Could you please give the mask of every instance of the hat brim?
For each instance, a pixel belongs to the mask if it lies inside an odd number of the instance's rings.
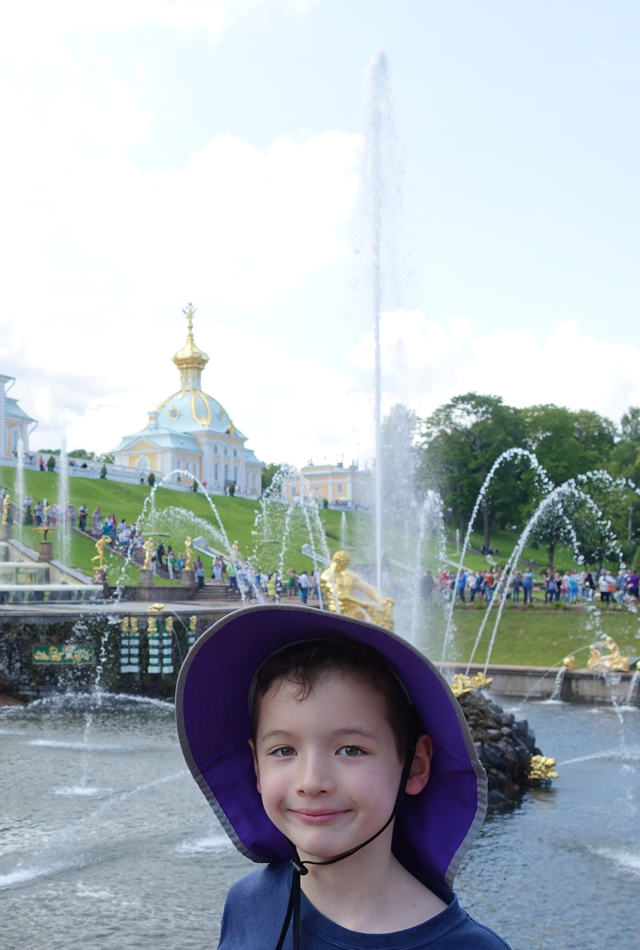
[[[251,750],[248,743],[252,731],[247,697],[257,670],[270,655],[293,642],[326,637],[346,638],[368,644],[385,656],[404,685],[428,734],[432,737],[434,749],[429,782],[418,796],[406,796],[396,820],[393,841],[393,853],[408,870],[437,879],[450,886],[462,859],[482,825],[487,807],[487,781],[462,711],[443,677],[424,655],[400,637],[375,625],[309,607],[281,605],[261,605],[239,609],[215,624],[196,641],[179,672],[176,693],[176,713],[179,739],[188,767],[231,840],[241,852],[255,862],[276,862],[291,856],[286,839],[267,816],[258,793]]]

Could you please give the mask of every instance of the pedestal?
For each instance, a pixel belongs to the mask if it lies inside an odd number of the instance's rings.
[[[95,568],[93,574],[94,584],[101,584],[106,585],[107,581],[107,569],[103,567],[104,568]]]
[[[196,579],[196,575],[194,570],[187,571],[183,569],[182,574],[182,582],[183,586],[190,587],[195,587],[197,582]]]
[[[12,526],[9,524],[0,524],[0,541],[9,541],[12,537]]]
[[[50,562],[53,558],[53,549],[52,542],[46,541],[41,541],[39,544],[39,552],[38,561],[43,562],[41,561]]]
[[[141,568],[139,572],[139,586],[147,588],[154,586],[154,571],[149,569],[147,570]]]

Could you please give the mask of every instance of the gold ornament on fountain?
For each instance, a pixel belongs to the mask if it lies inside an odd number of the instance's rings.
[[[347,569],[350,562],[350,554],[339,550],[333,557],[331,564],[321,575],[321,590],[330,611],[354,618],[372,622],[389,630],[394,629],[393,611],[394,601],[390,598],[380,599],[378,592],[371,586],[367,584],[354,572]],[[363,599],[356,594],[364,595],[367,599]]]
[[[164,610],[164,604],[160,603],[155,603],[148,606],[147,609],[148,612],[160,612]]]
[[[149,537],[142,546],[145,553],[144,562],[142,568],[144,570],[150,570],[152,565],[152,560],[155,553],[155,548],[153,538]]]
[[[610,636],[606,636],[603,641],[603,645],[607,647],[609,653],[603,654],[597,645],[591,645],[590,650],[590,657],[588,661],[588,669],[597,672],[629,672],[630,668],[630,662],[629,657],[623,656],[617,644]]]
[[[493,679],[488,677],[480,670],[473,678],[463,674],[456,674],[452,677],[451,690],[457,698],[471,694],[473,691],[486,689],[492,684]]]
[[[567,655],[562,661],[562,665],[569,670],[574,670],[578,668],[578,666],[574,655]]]
[[[96,570],[102,571],[104,567],[104,557],[106,546],[111,543],[111,538],[103,534],[95,544],[95,549],[97,550],[98,554],[90,559],[92,563],[98,560],[98,566]]]
[[[131,635],[137,635],[138,631],[138,619],[135,617],[130,617],[130,625],[129,627]]]
[[[7,525],[8,521],[10,506],[10,495],[11,494],[7,493],[4,498],[3,502],[2,511],[2,525]]]
[[[192,542],[191,537],[188,536],[185,540],[184,544],[186,555],[185,566],[184,571],[193,571],[193,559]]]
[[[558,773],[555,771],[556,759],[540,755],[533,755],[530,761],[528,773],[528,779],[532,781],[545,781],[559,777]]]
[[[121,630],[122,634],[129,635],[130,623],[129,617],[125,616],[121,622]]]
[[[195,633],[197,628],[197,615],[193,615],[189,617],[189,628],[190,632]]]

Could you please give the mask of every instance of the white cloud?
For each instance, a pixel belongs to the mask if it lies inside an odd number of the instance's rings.
[[[520,406],[549,402],[575,409],[590,408],[617,421],[630,404],[640,405],[640,349],[629,343],[617,343],[583,334],[575,320],[560,323],[546,340],[540,342],[530,328],[477,332],[467,319],[451,318],[448,329],[427,320],[422,311],[383,313],[381,321],[382,360],[384,383],[383,405],[387,411],[394,402],[404,402],[424,416],[455,395],[471,391],[499,395],[509,404]],[[346,357],[354,365],[369,372],[373,369],[373,332],[369,332]]]

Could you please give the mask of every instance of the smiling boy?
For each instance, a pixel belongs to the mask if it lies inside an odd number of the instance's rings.
[[[483,950],[507,947],[496,934],[471,919],[461,908],[448,886],[483,819],[487,786],[459,707],[437,671],[410,645],[379,627],[309,609],[284,607],[249,608],[235,613],[206,633],[191,652],[181,672],[177,696],[179,732],[187,763],[230,837],[244,854],[267,865],[237,882],[229,892],[222,921],[220,949],[255,950],[354,948],[477,948]]]

